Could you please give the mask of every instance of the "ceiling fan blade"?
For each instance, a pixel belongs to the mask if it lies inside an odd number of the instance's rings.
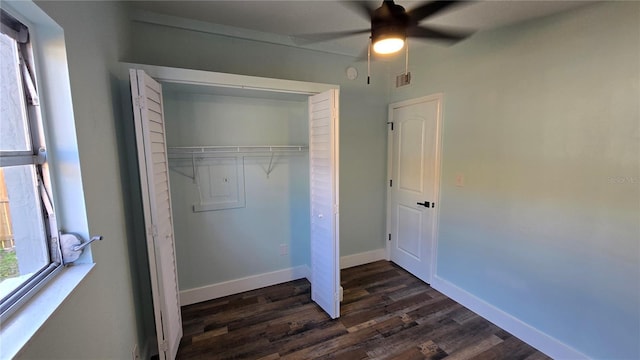
[[[457,32],[440,30],[431,27],[417,26],[407,28],[407,36],[417,38],[441,40],[446,41],[450,43],[454,43],[462,40],[472,35],[474,32],[455,31]]]
[[[341,3],[350,8],[354,10],[364,17],[369,21],[377,7],[372,4],[372,3],[368,1],[364,1],[341,1]]]
[[[444,10],[468,1],[431,1],[412,9],[407,12],[411,21],[417,23],[428,17],[432,16]]]
[[[292,35],[291,38],[295,44],[300,45],[306,45],[336,39],[361,34],[370,33],[371,29],[361,29],[357,30],[352,30],[332,32],[324,33],[308,34]]]

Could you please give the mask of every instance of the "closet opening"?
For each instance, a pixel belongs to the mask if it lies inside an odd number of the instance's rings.
[[[309,155],[308,151],[309,135],[307,102],[309,95],[222,87],[178,84],[162,82],[165,117],[165,122],[178,272],[182,306],[235,293],[240,279],[244,279],[245,286],[259,288],[264,282],[262,274],[272,273],[275,278],[285,270],[295,277],[305,277],[304,269],[310,262],[310,237]]]
[[[311,283],[312,299],[333,318],[339,317],[340,286],[339,257],[339,140],[339,87],[335,85],[294,81],[134,64],[124,64],[129,70],[140,186],[158,342],[170,358],[182,332],[178,326],[181,306],[306,277]],[[162,321],[177,314],[176,321]]]

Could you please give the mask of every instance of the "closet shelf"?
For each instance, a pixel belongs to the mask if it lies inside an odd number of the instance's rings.
[[[168,147],[168,155],[202,155],[228,153],[269,153],[280,152],[284,153],[289,152],[301,152],[309,150],[307,145],[259,145],[255,146],[199,146],[177,147]]]
[[[177,147],[168,147],[167,150],[169,160],[182,161],[189,160],[192,168],[192,175],[183,172],[175,167],[171,166],[169,168],[174,171],[193,180],[197,184],[197,174],[198,163],[205,158],[226,158],[234,156],[229,154],[270,154],[270,160],[267,168],[265,170],[267,179],[275,167],[274,156],[277,152],[276,158],[285,153],[300,153],[309,150],[307,145],[255,145],[253,146],[199,146]]]

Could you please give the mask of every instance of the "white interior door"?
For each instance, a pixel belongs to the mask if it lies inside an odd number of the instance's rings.
[[[146,234],[153,298],[154,312],[160,359],[174,359],[176,355],[182,335],[182,324],[179,297],[169,180],[168,165],[166,149],[162,94],[161,85],[142,71],[131,69],[130,76],[138,157],[143,203]]]
[[[312,299],[333,318],[338,318],[340,314],[340,293],[339,242],[338,164],[339,157],[338,148],[338,126],[339,122],[338,109],[339,90],[329,90],[309,98],[309,137],[311,222],[311,285]]]
[[[439,179],[439,138],[442,96],[437,95],[391,104],[389,110],[390,126],[389,157],[391,169],[388,193],[388,204],[390,259],[425,282],[430,283],[435,263],[436,209],[437,204]]]

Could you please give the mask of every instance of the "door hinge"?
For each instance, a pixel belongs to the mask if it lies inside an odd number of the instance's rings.
[[[169,349],[168,343],[165,339],[159,346],[160,350],[164,352],[167,352]]]
[[[388,186],[392,187],[392,179],[390,179],[389,182],[390,185]]]
[[[391,241],[391,233],[389,233],[388,236],[388,241]]]
[[[136,96],[134,99],[134,105],[136,108],[141,110],[145,108],[146,104],[146,103],[143,97],[141,96]]]
[[[393,131],[394,129],[394,122],[387,122],[387,125],[391,124],[389,125],[391,125],[390,130]]]
[[[156,225],[152,225],[148,230],[148,234],[155,238],[158,234],[158,230]]]

